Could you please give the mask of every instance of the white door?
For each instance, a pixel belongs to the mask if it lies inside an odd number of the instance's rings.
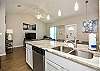
[[[66,25],[65,28],[65,40],[71,41],[69,40],[75,40],[77,37],[77,25],[75,24],[71,25]]]

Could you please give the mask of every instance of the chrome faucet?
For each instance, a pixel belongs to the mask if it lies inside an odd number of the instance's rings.
[[[77,40],[74,40],[74,43],[71,39],[70,42],[71,43],[74,45],[74,48],[77,48]]]

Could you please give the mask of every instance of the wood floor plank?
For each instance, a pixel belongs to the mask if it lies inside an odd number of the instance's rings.
[[[1,57],[1,70],[0,71],[32,71],[28,66],[25,61],[25,49],[21,47],[17,47],[19,48],[14,48],[14,52],[6,55],[6,56]]]

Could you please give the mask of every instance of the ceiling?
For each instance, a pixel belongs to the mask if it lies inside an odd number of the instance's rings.
[[[6,9],[6,13],[9,14],[25,14],[34,15],[32,16],[36,17],[36,15],[41,14],[43,18],[39,19],[41,21],[45,23],[49,23],[57,20],[60,19],[67,17],[73,16],[76,15],[84,15],[85,13],[86,8],[85,1],[86,0],[77,0],[77,1],[79,5],[79,9],[76,13],[76,11],[74,11],[74,7],[76,0],[7,0]],[[99,12],[98,11],[98,5],[99,1],[98,3],[99,0],[87,0],[89,1],[88,6],[88,13],[90,14]],[[59,17],[57,14],[59,9],[61,10],[62,14],[63,15]],[[51,19],[49,20],[46,19],[46,18],[49,13]],[[21,5],[21,7],[17,7],[17,5]]]

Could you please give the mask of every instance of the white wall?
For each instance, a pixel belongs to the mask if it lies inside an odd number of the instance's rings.
[[[23,26],[23,21],[25,23],[32,24],[36,24],[37,28],[37,31],[35,31],[39,33],[35,34],[38,36],[35,38],[39,39],[42,38],[45,33],[45,24],[40,22],[36,20],[33,16],[24,14],[23,15],[19,14],[7,14],[6,18],[7,28],[8,29],[13,29],[13,35],[14,45],[15,47],[22,46],[23,46],[24,35]],[[42,27],[43,27],[43,28],[42,29]],[[42,35],[42,36],[41,37],[41,35]]]
[[[2,33],[0,36],[0,55],[5,55],[6,54],[5,51],[5,0],[0,0],[0,33]]]
[[[36,37],[38,39],[43,39],[43,36],[46,35],[46,24],[38,21],[36,23],[37,27],[36,28],[36,34],[37,32]]]

